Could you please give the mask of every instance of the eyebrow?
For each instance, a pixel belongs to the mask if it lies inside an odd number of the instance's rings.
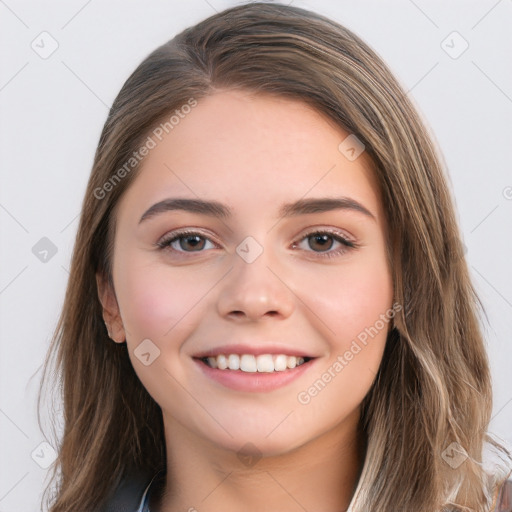
[[[358,212],[376,221],[376,217],[365,207],[360,203],[353,199],[348,197],[339,197],[337,198],[319,198],[301,199],[295,202],[282,205],[279,211],[279,217],[287,218],[302,215],[327,212],[334,210],[346,210]],[[165,212],[176,210],[180,210],[221,219],[226,219],[232,217],[233,213],[231,209],[220,202],[185,198],[167,198],[153,205],[144,213],[139,221],[139,224],[145,220]]]

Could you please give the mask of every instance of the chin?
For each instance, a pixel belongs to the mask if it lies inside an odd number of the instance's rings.
[[[211,431],[203,433],[207,439],[219,449],[234,452],[242,462],[246,457],[256,459],[264,457],[272,457],[284,455],[293,451],[301,446],[309,440],[292,437],[287,433],[280,433],[274,432],[269,435],[267,433],[272,432],[272,428],[265,429],[265,433],[260,429],[237,429],[236,432],[230,430],[231,437],[224,432],[222,436],[218,437],[211,437]]]

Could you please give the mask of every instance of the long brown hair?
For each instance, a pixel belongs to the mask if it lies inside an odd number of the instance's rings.
[[[102,131],[83,203],[63,309],[45,363],[41,391],[51,365],[55,365],[63,404],[64,428],[52,477],[56,482],[51,512],[91,511],[101,504],[124,476],[134,470],[151,476],[166,466],[166,453],[161,409],[140,382],[131,365],[125,344],[112,343],[104,326],[95,277],[97,271],[112,285],[112,253],[116,206],[141,165],[131,160],[150,134],[175,111],[218,90],[236,88],[304,101],[361,141],[372,160],[390,230],[388,245],[396,301],[404,307],[395,317],[378,374],[362,405],[361,428],[367,440],[366,459],[350,509],[354,512],[488,510],[505,473],[493,478],[482,469],[483,448],[487,440],[505,459],[511,455],[486,433],[492,409],[490,371],[478,317],[483,308],[470,281],[451,197],[438,155],[412,103],[379,56],[352,32],[329,19],[304,9],[276,4],[252,3],[223,11],[185,30],[150,54],[129,77],[114,102]],[[467,459],[456,467],[446,462],[453,451],[467,454]]]

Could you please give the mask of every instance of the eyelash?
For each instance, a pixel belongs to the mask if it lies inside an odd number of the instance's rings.
[[[327,235],[331,237],[336,241],[342,244],[343,247],[334,251],[323,252],[307,251],[305,252],[312,252],[321,258],[331,258],[343,255],[351,250],[359,247],[359,245],[341,235],[339,232],[327,230],[310,231],[303,236],[297,241],[300,242],[314,235]],[[186,238],[188,236],[198,236],[213,243],[208,237],[197,231],[185,230],[173,232],[165,236],[155,244],[159,249],[184,254],[198,252],[205,252],[203,251],[183,251],[177,250],[171,247],[172,243],[182,238]],[[296,247],[297,242],[294,242],[292,247]]]

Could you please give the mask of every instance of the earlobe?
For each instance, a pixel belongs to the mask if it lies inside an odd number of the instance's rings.
[[[117,343],[122,343],[126,341],[126,336],[116,297],[113,288],[105,277],[101,273],[96,273],[96,280],[99,300],[102,306],[102,313],[108,335],[111,339]]]

